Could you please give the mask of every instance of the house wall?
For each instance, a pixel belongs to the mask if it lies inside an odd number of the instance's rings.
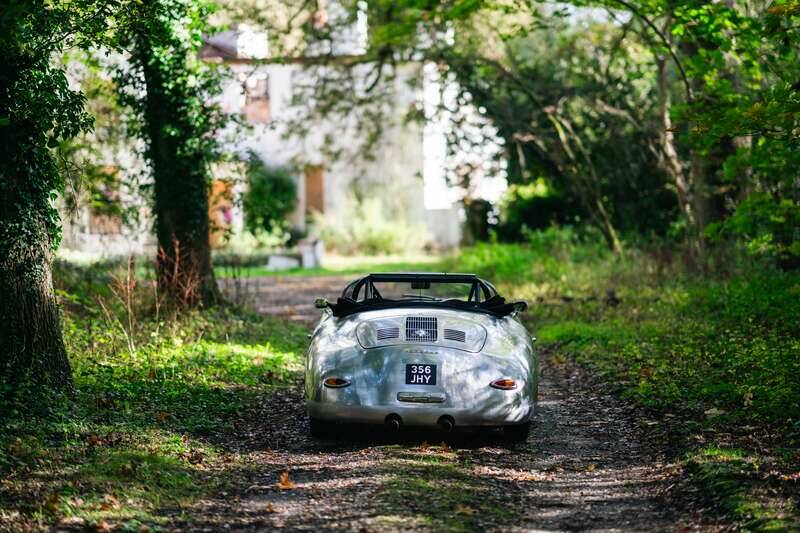
[[[416,64],[401,66],[394,81],[391,114],[393,119],[386,127],[370,159],[352,149],[362,145],[356,116],[334,120],[318,120],[308,126],[308,134],[302,138],[286,138],[286,122],[297,118],[297,110],[290,107],[294,85],[312,83],[311,74],[301,65],[266,65],[258,66],[238,64],[231,67],[232,72],[222,97],[222,106],[228,113],[244,113],[243,86],[249,76],[267,76],[271,103],[271,123],[254,125],[245,138],[237,138],[230,147],[244,156],[250,149],[269,165],[291,166],[297,169],[298,207],[290,220],[297,228],[306,228],[306,198],[304,169],[310,166],[322,166],[324,189],[324,211],[336,217],[348,217],[353,190],[369,195],[378,195],[389,212],[403,213],[406,220],[423,223],[437,246],[446,248],[458,245],[461,238],[461,217],[459,204],[440,192],[446,188],[444,180],[444,161],[426,146],[444,146],[444,131],[415,124],[403,124],[403,118],[412,106],[424,104],[425,89],[422,85],[409,86],[409,80],[418,77],[421,66]],[[326,154],[343,148],[342,157],[334,158]]]

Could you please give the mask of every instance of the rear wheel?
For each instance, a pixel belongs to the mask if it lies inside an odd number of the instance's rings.
[[[525,442],[530,434],[531,425],[530,421],[523,424],[504,426],[503,431],[506,439],[511,442]]]
[[[322,439],[326,438],[330,438],[334,435],[333,428],[334,424],[333,423],[311,418],[310,421],[310,432],[313,438]]]

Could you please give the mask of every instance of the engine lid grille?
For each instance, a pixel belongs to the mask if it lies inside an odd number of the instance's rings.
[[[424,317],[410,316],[406,318],[405,331],[406,341],[417,342],[436,342],[438,338],[438,325],[436,317]]]
[[[400,331],[399,327],[388,327],[384,328],[379,328],[377,331],[377,340],[380,341],[399,338]]]
[[[453,341],[464,343],[466,339],[466,335],[465,331],[453,329],[445,328],[443,331],[443,339]]]

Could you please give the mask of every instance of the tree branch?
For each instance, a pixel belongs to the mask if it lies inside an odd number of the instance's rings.
[[[667,49],[672,59],[680,73],[685,89],[687,100],[690,104],[694,101],[692,88],[684,68],[680,60],[674,50],[669,40],[663,32],[649,19],[643,14],[632,4],[625,0],[610,0],[623,6],[645,23],[658,37]]]

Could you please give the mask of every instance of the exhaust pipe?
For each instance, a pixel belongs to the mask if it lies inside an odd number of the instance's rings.
[[[455,423],[453,417],[447,415],[443,415],[438,419],[437,424],[442,431],[449,433],[453,430]]]
[[[390,432],[395,433],[399,432],[402,426],[402,420],[400,416],[396,414],[391,414],[386,417],[385,422],[386,427]]]

